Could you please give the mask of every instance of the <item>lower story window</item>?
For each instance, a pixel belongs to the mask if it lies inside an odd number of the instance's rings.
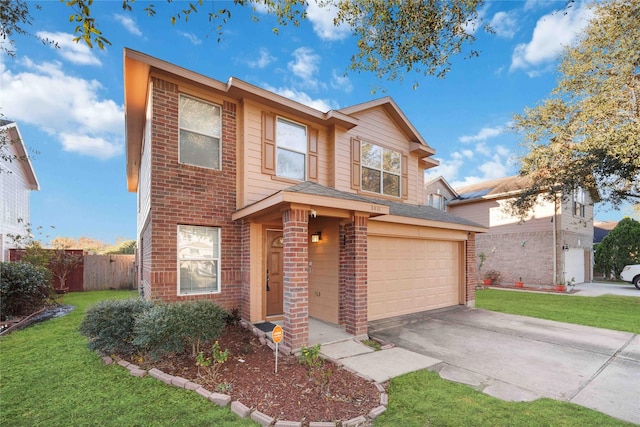
[[[220,293],[220,227],[214,227],[178,225],[178,295],[213,293]]]

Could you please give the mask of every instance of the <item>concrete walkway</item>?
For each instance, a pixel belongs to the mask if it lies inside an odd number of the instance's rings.
[[[452,309],[431,311],[370,324],[370,335],[410,351],[444,363],[431,365],[431,369],[438,371],[443,378],[468,384],[492,396],[511,401],[528,401],[543,397],[572,402],[630,422],[640,424],[640,336],[629,333],[467,308],[460,306]],[[391,365],[405,363],[402,359],[386,360]]]
[[[346,367],[364,376],[372,379],[380,383],[387,381],[394,377],[418,370],[430,368],[442,362],[441,361],[403,348],[395,347],[384,349],[377,351],[357,340],[353,339],[321,346],[321,352],[324,356],[337,361]]]

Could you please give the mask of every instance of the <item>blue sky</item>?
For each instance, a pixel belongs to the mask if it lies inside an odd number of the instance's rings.
[[[282,28],[277,36],[272,31],[276,21],[262,12],[226,4],[233,12],[219,43],[217,31],[207,22],[206,7],[197,15],[171,25],[169,19],[174,8],[186,6],[187,2],[155,2],[157,15],[151,19],[143,10],[147,3],[136,0],[133,13],[122,11],[119,1],[95,1],[92,14],[111,45],[103,51],[72,42],[73,24],[68,21],[71,10],[58,1],[40,2],[42,10],[32,9],[33,32],[57,41],[59,50],[42,44],[34,38],[16,37],[16,57],[0,54],[0,105],[6,118],[17,121],[27,146],[36,151],[33,162],[42,189],[31,194],[31,221],[33,225],[56,226],[49,236],[92,237],[112,243],[117,238],[135,238],[136,195],[127,192],[125,171],[122,50],[128,47],[223,81],[233,76],[324,111],[345,107],[387,95],[392,97],[435,151],[442,165],[428,172],[427,178],[443,175],[454,187],[517,173],[515,155],[519,152],[517,136],[506,131],[512,115],[542,100],[556,84],[555,64],[562,45],[572,42],[592,15],[580,2],[565,11],[565,1],[528,0],[524,1],[490,1],[479,11],[483,22],[491,23],[497,34],[475,33],[478,38],[473,47],[481,51],[480,58],[454,58],[451,72],[444,79],[408,74],[403,82],[378,82],[368,72],[343,75],[357,46],[348,28],[333,28],[331,13],[310,5],[307,22]],[[619,220],[626,213],[597,208],[596,219]],[[371,94],[374,84],[381,83],[386,91]],[[416,90],[411,89],[415,80],[420,84]],[[252,22],[251,14],[261,19]],[[225,2],[215,2],[216,9]]]

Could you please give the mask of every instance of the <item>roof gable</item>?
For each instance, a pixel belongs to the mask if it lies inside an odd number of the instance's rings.
[[[8,139],[7,142],[11,150],[19,161],[29,186],[29,190],[39,190],[40,188],[39,183],[36,176],[35,171],[17,124],[17,123],[6,120],[0,120],[0,132],[6,133]]]
[[[435,150],[427,144],[426,140],[423,138],[392,98],[387,96],[382,98],[343,108],[338,110],[339,112],[349,116],[355,116],[368,110],[380,108],[384,110],[393,121],[396,127],[402,131],[407,138],[412,144],[411,151],[417,152],[421,157],[427,157],[435,154]],[[436,162],[432,158],[432,162]]]

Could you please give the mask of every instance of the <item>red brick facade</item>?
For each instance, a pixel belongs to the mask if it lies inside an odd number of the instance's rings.
[[[343,241],[341,243],[345,250],[341,250],[341,255],[344,251],[344,257],[341,256],[340,281],[341,313],[341,319],[343,319],[346,331],[354,335],[367,334],[368,307],[367,302],[367,276],[368,272],[367,255],[367,217],[355,214],[352,222],[345,224]]]
[[[475,254],[476,247],[475,242],[476,233],[470,232],[468,234],[468,239],[465,244],[464,249],[465,247],[465,285],[466,289],[465,296],[465,304],[471,307],[475,306],[476,271]]]
[[[237,169],[236,146],[236,104],[228,102],[222,104],[222,168],[218,171],[179,163],[178,88],[175,84],[155,78],[153,82],[153,110],[151,142],[151,206],[149,223],[151,238],[145,240],[145,245],[150,245],[151,258],[148,262],[150,271],[148,294],[144,296],[153,300],[174,301],[201,298],[214,299],[227,308],[241,307],[241,243],[242,224],[231,221],[231,214],[236,210],[236,177]],[[221,227],[221,262],[220,293],[200,295],[179,296],[177,285],[177,225],[189,225]]]
[[[284,344],[295,351],[308,343],[308,303],[309,299],[308,290],[308,213],[306,209],[291,208],[283,212],[283,235],[284,239],[283,260],[283,292],[284,314]]]

